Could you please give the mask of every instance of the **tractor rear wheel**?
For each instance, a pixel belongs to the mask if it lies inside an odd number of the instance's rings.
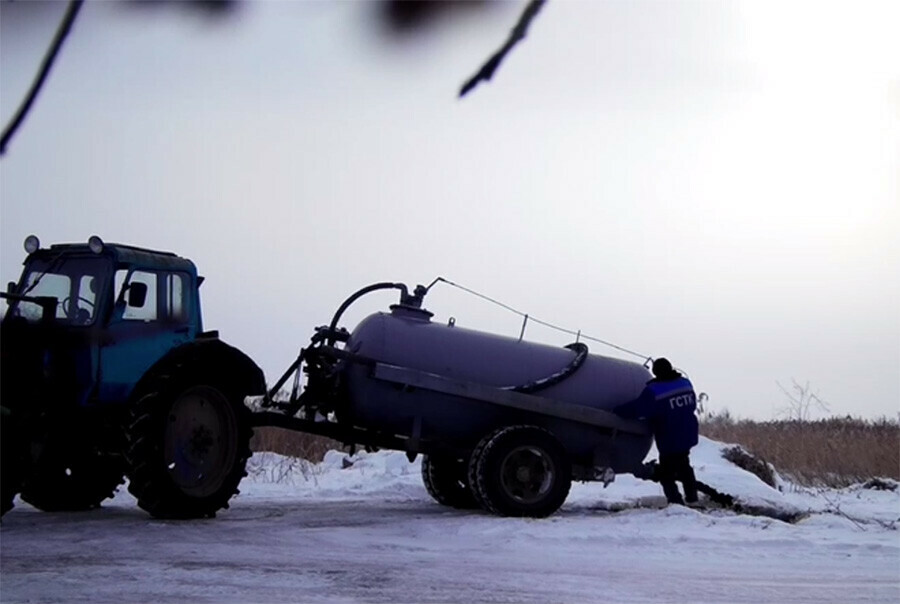
[[[469,465],[469,480],[478,501],[485,509],[498,515],[526,517],[544,517],[554,513],[564,502],[571,487],[571,464],[567,451],[551,433],[537,426],[519,425],[502,428],[486,436],[476,448]]]
[[[422,460],[421,469],[424,484],[428,492],[439,504],[459,509],[473,509],[479,507],[468,485],[467,476],[467,459],[457,459],[449,455],[425,455]]]
[[[239,373],[226,366],[219,366],[208,359],[194,359],[169,367],[167,372],[153,376],[143,387],[145,393],[132,408],[132,422],[128,430],[129,491],[137,498],[139,506],[157,518],[190,518],[213,517],[219,509],[227,508],[229,499],[238,492],[238,483],[246,475],[245,466],[250,455],[249,442],[252,435],[248,411],[242,403],[247,391],[234,377]]]

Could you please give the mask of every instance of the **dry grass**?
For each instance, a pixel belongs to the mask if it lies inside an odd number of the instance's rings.
[[[342,449],[341,443],[325,437],[302,433],[274,427],[262,427],[254,429],[254,435],[250,444],[252,450],[256,452],[268,451],[317,463],[322,461],[326,452],[333,449]]]
[[[802,485],[842,487],[876,478],[900,479],[900,422],[887,420],[871,421],[849,418],[808,421],[793,420],[760,422],[733,419],[727,415],[703,419],[700,433],[714,440],[741,445],[750,453],[773,465],[781,474]],[[271,427],[256,428],[251,447],[254,451],[269,451],[318,463],[329,449],[342,449],[342,444],[328,438]]]
[[[701,434],[715,440],[742,445],[749,452],[772,464],[783,475],[802,485],[841,487],[875,478],[900,479],[900,422],[888,420],[869,421],[847,417],[815,421],[792,420],[760,422],[744,420],[736,421],[726,416],[705,419],[701,424]]]

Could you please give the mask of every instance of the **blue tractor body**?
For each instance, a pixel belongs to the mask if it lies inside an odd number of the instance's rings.
[[[28,238],[22,277],[1,295],[9,305],[2,319],[0,401],[3,407],[2,510],[10,509],[15,494],[44,510],[87,509],[99,505],[129,473],[131,492],[140,491],[139,503],[160,516],[203,516],[213,514],[234,490],[247,457],[250,429],[243,429],[243,396],[265,392],[263,373],[245,354],[219,340],[217,332],[203,332],[198,288],[202,282],[192,261],[170,253],[117,244],[105,244],[95,236],[86,244],[60,244],[42,250],[35,237]],[[228,432],[226,439],[210,440],[206,434]]]

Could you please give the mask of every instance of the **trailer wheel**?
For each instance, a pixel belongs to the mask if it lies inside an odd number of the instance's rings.
[[[459,509],[473,509],[479,507],[467,482],[467,459],[457,459],[451,456],[443,455],[424,455],[421,466],[423,481],[428,492],[437,503]]]
[[[250,455],[249,442],[252,434],[248,411],[243,404],[246,388],[230,379],[237,373],[227,366],[214,366],[210,359],[194,359],[170,368],[171,373],[156,375],[144,385],[146,394],[139,399],[132,409],[132,422],[128,431],[129,491],[137,498],[139,506],[158,518],[189,518],[214,517],[217,511],[228,506],[228,500],[237,493],[240,480],[246,475],[245,466]]]
[[[469,481],[473,488],[476,498],[485,509],[498,515],[525,517],[545,517],[555,512],[565,501],[571,486],[571,465],[567,451],[550,432],[535,426],[520,425],[503,428],[485,437],[474,451],[469,468]]]

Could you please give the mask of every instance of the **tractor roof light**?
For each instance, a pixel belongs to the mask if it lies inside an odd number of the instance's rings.
[[[24,241],[24,248],[27,253],[31,254],[35,252],[40,249],[40,242],[37,236],[32,234],[27,237]]]
[[[93,253],[97,254],[101,254],[104,249],[104,243],[100,237],[94,235],[89,238],[88,243],[89,248]]]

